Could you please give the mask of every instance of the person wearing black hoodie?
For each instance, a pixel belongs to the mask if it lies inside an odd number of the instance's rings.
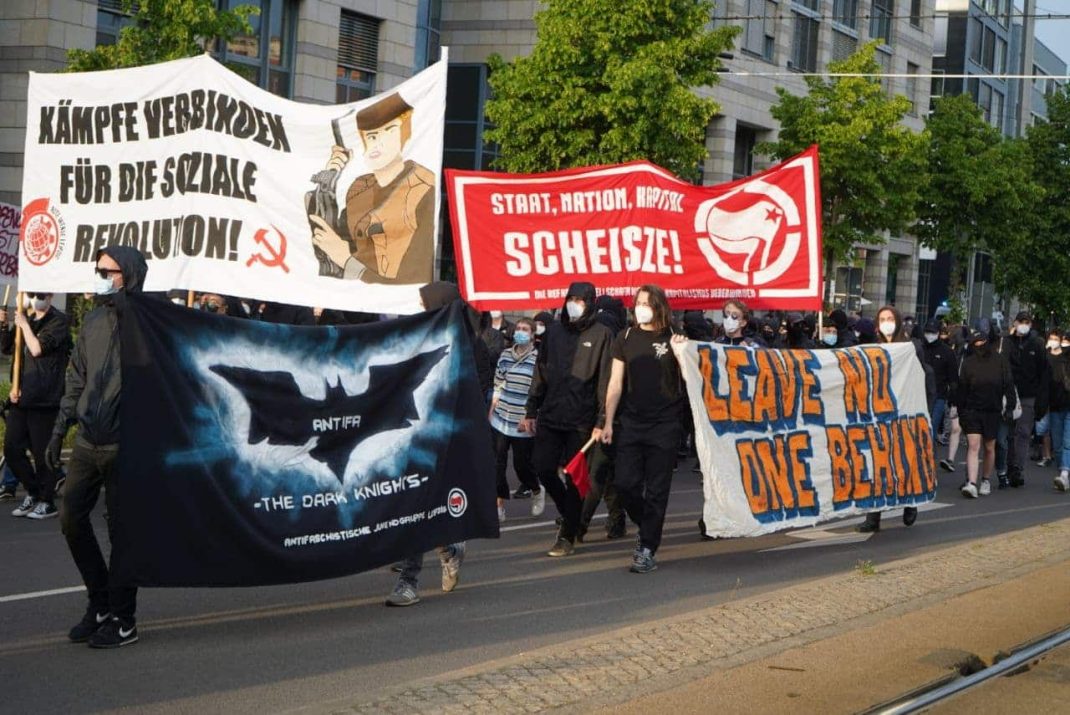
[[[69,464],[61,509],[61,525],[71,553],[86,586],[89,602],[84,618],[68,632],[71,642],[87,642],[93,648],[113,648],[134,643],[139,639],[135,623],[136,588],[116,581],[113,575],[126,550],[119,527],[122,517],[118,507],[118,472],[116,462],[120,445],[119,421],[121,382],[120,355],[120,317],[126,294],[142,292],[148,265],[141,253],[132,247],[112,246],[98,251],[96,258],[96,282],[97,306],[85,316],[67,371],[65,390],[44,459],[53,471],[59,468],[62,442],[70,425],[79,424]],[[90,518],[103,487],[105,494],[111,550],[109,563],[102,555]]]
[[[581,515],[581,498],[571,480],[566,484],[558,477],[558,469],[567,463],[590,438],[600,438],[604,417],[605,394],[610,372],[610,348],[613,336],[609,328],[595,320],[595,288],[591,283],[577,282],[570,285],[560,320],[548,326],[539,353],[527,406],[527,416],[520,424],[521,431],[534,431],[535,439],[533,459],[536,473],[545,490],[554,501],[563,520],[555,544],[547,554],[554,557],[567,556],[573,552]]]
[[[1012,488],[1024,485],[1024,470],[1027,459],[1034,426],[1036,397],[1046,386],[1048,378],[1048,361],[1043,341],[1032,330],[1032,316],[1025,310],[1017,314],[1009,336],[1003,338],[1002,352],[1006,353],[1012,371],[1021,409],[1020,415],[1014,422],[1007,441],[1007,481]],[[999,487],[1003,488],[1008,485],[1001,480]]]
[[[929,319],[923,329],[923,351],[924,361],[933,369],[936,393],[931,415],[934,444],[938,444],[937,439],[941,431],[948,401],[955,393],[958,374],[958,364],[953,350],[943,341],[938,338],[943,327],[937,319]]]
[[[398,582],[386,599],[385,605],[393,607],[404,607],[414,605],[420,602],[418,594],[418,579],[423,567],[424,552],[409,555],[400,562]],[[452,592],[459,581],[459,571],[466,553],[466,544],[464,541],[437,547],[436,551],[441,565],[441,587],[444,592]],[[426,311],[438,310],[461,298],[456,284],[440,281],[420,287],[420,301]],[[487,348],[479,336],[480,316],[472,307],[466,307],[469,331],[478,374],[481,370],[480,365],[490,362]],[[494,454],[490,452],[483,456],[488,460],[494,460]],[[481,394],[487,393],[481,383]],[[477,460],[480,455],[472,455]]]

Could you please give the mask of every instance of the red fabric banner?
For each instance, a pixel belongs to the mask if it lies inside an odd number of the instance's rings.
[[[446,170],[454,245],[461,293],[479,310],[517,310],[560,307],[568,287],[574,281],[591,281],[599,292],[622,298],[628,306],[637,288],[649,282],[664,287],[674,309],[721,307],[728,299],[741,299],[754,309],[821,310],[821,210],[817,146],[753,177],[711,187],[694,186],[645,161],[532,175]]]

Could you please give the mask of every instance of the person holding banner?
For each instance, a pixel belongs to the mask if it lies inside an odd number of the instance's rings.
[[[912,342],[919,362],[924,370],[926,399],[928,408],[931,414],[936,392],[933,370],[924,359],[922,347],[911,339],[904,329],[902,318],[897,308],[887,304],[879,310],[877,316],[878,344],[885,344],[903,342]],[[869,512],[864,522],[857,530],[863,534],[880,531],[881,512]],[[903,512],[903,524],[909,527],[915,523],[918,512],[917,508],[907,506]]]
[[[19,389],[11,391],[6,418],[7,427],[4,440],[4,456],[13,473],[26,489],[28,494],[11,515],[38,520],[59,516],[54,501],[58,472],[46,464],[45,453],[57,415],[64,388],[64,374],[71,349],[70,326],[67,316],[53,307],[51,293],[27,293],[25,297],[29,318],[21,311],[16,312],[15,323],[23,337]],[[11,354],[15,343],[14,333],[7,324],[7,309],[0,309],[0,349],[5,354]],[[27,452],[33,454],[33,463],[28,459]]]
[[[614,419],[623,396],[624,401],[616,447],[616,486],[628,515],[640,528],[630,570],[635,573],[648,573],[658,568],[654,556],[660,544],[677,449],[681,436],[681,417],[685,396],[679,365],[670,344],[687,341],[686,336],[674,334],[671,323],[671,311],[664,291],[656,285],[644,285],[636,292],[634,314],[638,329],[629,329],[617,336],[611,348],[612,365],[605,406],[605,425],[601,440],[607,444],[614,442]],[[738,305],[725,310],[739,310]]]
[[[962,361],[959,373],[955,403],[959,411],[960,424],[967,437],[967,481],[960,489],[967,499],[991,494],[991,477],[995,469],[996,440],[1002,420],[1008,420],[1017,402],[1013,375],[1008,361],[995,345],[989,322],[980,318],[969,336],[969,349]],[[979,483],[978,479],[980,451],[983,444],[984,454]]]
[[[119,313],[126,294],[142,291],[148,267],[143,255],[134,247],[112,246],[99,251],[96,258],[96,294],[98,306],[85,317],[69,364],[65,390],[44,459],[52,470],[59,469],[62,442],[70,426],[77,423],[78,430],[69,464],[61,512],[62,529],[74,560],[85,582],[89,603],[83,619],[69,631],[69,640],[78,643],[87,642],[93,648],[114,648],[135,643],[138,639],[135,618],[137,588],[115,581],[116,567],[127,546],[121,537],[118,491],[119,413],[121,387]],[[108,531],[111,543],[110,564],[103,556],[90,519],[102,488],[105,492]]]
[[[549,325],[540,349],[525,418],[519,426],[519,430],[535,434],[534,467],[543,488],[552,498],[563,520],[555,543],[547,555],[554,558],[572,554],[581,518],[582,500],[574,484],[559,477],[558,469],[566,465],[590,438],[600,438],[607,383],[609,379],[612,331],[595,319],[595,287],[586,281],[570,284],[560,320]]]

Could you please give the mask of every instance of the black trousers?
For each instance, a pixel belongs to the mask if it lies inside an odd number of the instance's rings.
[[[616,438],[615,483],[627,515],[639,526],[639,544],[655,552],[660,545],[672,478],[682,427],[678,420],[651,424],[630,423],[625,419]]]
[[[91,607],[98,613],[108,612],[125,621],[134,621],[137,588],[116,583],[112,576],[126,546],[117,535],[117,524],[120,517],[117,507],[118,472],[116,462],[118,451],[118,445],[91,446],[77,440],[67,470],[68,475],[60,511],[62,530],[73,558],[86,586]],[[110,564],[105,561],[90,519],[102,487],[105,489],[106,517],[111,545]]]
[[[574,542],[580,521],[581,511],[581,500],[577,490],[570,480],[563,481],[558,474],[558,469],[568,463],[590,437],[590,433],[573,430],[562,430],[550,428],[540,424],[536,431],[533,459],[535,472],[539,480],[555,504],[563,520],[560,531],[560,537]]]
[[[534,437],[510,437],[494,429],[492,431],[496,461],[496,474],[497,496],[503,499],[507,499],[511,496],[506,472],[507,468],[508,454],[511,447],[513,454],[513,467],[522,486],[534,491],[539,491],[540,487],[532,462]]]
[[[581,515],[580,528],[585,534],[603,496],[608,510],[606,529],[607,533],[624,528],[625,513],[614,483],[614,471],[615,445],[599,443],[593,447],[589,454],[590,482],[590,490],[583,501]]]
[[[12,472],[30,496],[37,500],[51,503],[54,499],[57,474],[46,465],[45,454],[59,408],[23,408],[13,404],[8,411],[3,449],[5,459]],[[33,454],[33,463],[27,455],[27,451]]]

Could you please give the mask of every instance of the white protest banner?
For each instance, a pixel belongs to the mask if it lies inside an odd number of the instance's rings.
[[[15,285],[18,280],[18,244],[21,213],[19,207],[5,203],[0,203],[0,285]]]
[[[190,289],[292,304],[385,313],[419,312],[418,286],[432,280],[439,200],[447,59],[445,50],[440,62],[385,93],[348,105],[316,105],[293,102],[261,90],[207,56],[127,69],[75,74],[31,74],[29,83],[20,267],[23,291],[79,292],[91,290],[95,255],[101,247],[118,244],[138,247],[149,262],[146,290]]]
[[[837,350],[771,350],[691,342],[675,347],[683,371],[695,423],[696,443],[704,480],[704,518],[708,534],[723,537],[753,536],[860,513],[920,504],[936,498],[934,445],[926,399],[924,373],[912,343],[869,345]]]

